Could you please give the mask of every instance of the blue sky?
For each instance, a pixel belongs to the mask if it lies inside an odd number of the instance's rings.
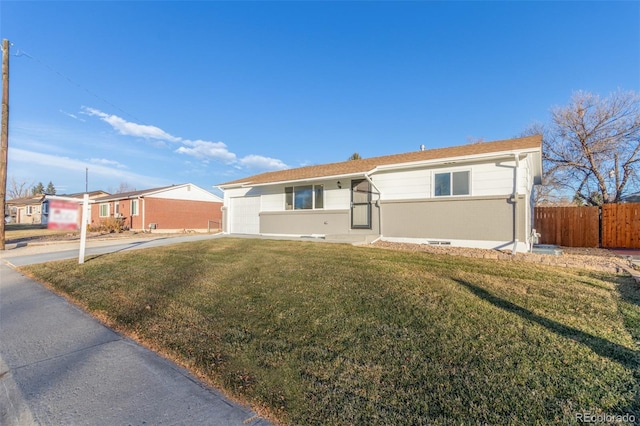
[[[124,1],[48,2],[0,1],[0,37],[11,41],[10,73],[9,178],[32,183],[52,181],[60,193],[82,192],[85,188],[85,169],[89,168],[89,190],[115,190],[123,182],[137,189],[191,182],[211,191],[216,184],[269,170],[346,160],[354,151],[367,158],[417,150],[422,143],[428,148],[461,145],[480,138],[486,141],[513,138],[534,122],[548,122],[550,107],[567,104],[573,91],[584,90],[605,95],[618,89],[640,90],[640,2],[358,2],[216,2]]]

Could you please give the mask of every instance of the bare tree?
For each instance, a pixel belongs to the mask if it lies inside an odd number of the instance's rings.
[[[603,99],[591,93],[579,91],[574,93],[568,105],[552,108],[552,122],[543,139],[543,160],[546,167],[545,177],[573,193],[574,199],[581,204],[598,205],[603,203],[618,202],[629,189],[637,187],[640,174],[640,96],[633,91],[625,92],[621,91],[615,92]]]
[[[467,144],[475,144],[484,143],[485,141],[485,139],[483,137],[467,136],[466,141],[467,139]]]
[[[566,204],[567,197],[563,193],[565,192],[564,183],[558,180],[558,175],[553,173],[547,173],[553,166],[545,159],[543,154],[543,169],[542,184],[534,187],[534,201],[536,205],[553,205]],[[543,143],[550,138],[548,130],[541,122],[534,122],[516,137],[524,137],[536,135],[542,135]]]
[[[114,191],[108,191],[115,194],[119,194],[129,192],[136,191],[136,188],[131,186],[126,182],[121,182],[118,188]]]
[[[31,195],[31,191],[30,189],[33,184],[23,180],[18,180],[12,175],[9,179],[7,191],[7,198],[10,199],[24,198]]]

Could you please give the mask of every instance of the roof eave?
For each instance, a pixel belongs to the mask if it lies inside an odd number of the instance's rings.
[[[541,148],[525,148],[527,149],[522,149],[502,151],[479,154],[451,157],[433,159],[410,162],[402,163],[396,163],[378,166],[370,172],[385,171],[439,165],[446,165],[460,163],[471,163],[480,160],[486,160],[500,158],[509,158],[515,155],[532,154],[539,153]]]
[[[365,171],[350,173],[344,173],[336,175],[318,176],[302,178],[298,179],[282,180],[270,182],[254,183],[248,182],[244,182],[232,185],[219,185],[218,188],[222,189],[245,188],[261,186],[282,185],[306,182],[322,180],[337,179],[344,179],[352,177],[363,176],[373,172],[375,169]]]

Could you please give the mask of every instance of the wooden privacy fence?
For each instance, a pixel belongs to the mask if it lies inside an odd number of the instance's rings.
[[[552,244],[570,247],[599,247],[599,207],[535,207],[534,225],[536,232],[540,234],[539,242],[543,244]]]
[[[640,248],[640,203],[626,203],[622,204],[606,204],[600,207],[595,206],[575,207],[535,207],[534,212],[534,227],[541,236],[539,242],[543,244],[552,244],[570,247],[634,248]]]
[[[640,203],[627,203],[623,204],[606,204],[602,206],[601,225],[602,247],[607,248],[640,248]]]

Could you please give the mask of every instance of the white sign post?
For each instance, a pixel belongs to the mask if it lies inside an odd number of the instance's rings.
[[[81,226],[81,234],[79,256],[79,264],[83,264],[85,259],[86,240],[87,232],[87,211],[89,204],[89,195],[85,192],[83,199],[82,215]]]

